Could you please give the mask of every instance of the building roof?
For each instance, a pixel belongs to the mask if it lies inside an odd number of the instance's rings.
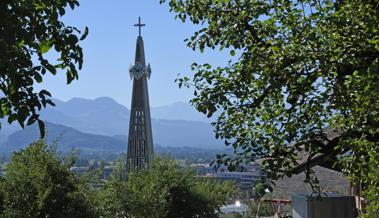
[[[291,199],[292,194],[301,193],[308,193],[313,191],[309,184],[304,183],[305,177],[306,177],[304,171],[302,173],[288,177],[281,178],[275,181],[275,186],[273,187],[273,191],[270,195],[274,198],[278,198]],[[326,192],[337,192],[343,194],[349,194],[349,183],[348,178],[344,176],[341,172],[318,166],[312,168],[315,172],[316,175],[320,182],[321,191]]]
[[[226,205],[220,208],[221,213],[227,214],[232,213],[237,213],[242,214],[247,212],[248,210],[248,206],[245,204],[241,203],[238,201],[234,204],[232,204]]]

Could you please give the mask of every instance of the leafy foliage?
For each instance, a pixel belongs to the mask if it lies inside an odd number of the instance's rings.
[[[342,161],[342,170],[353,177],[353,181],[365,183],[371,194],[366,194],[373,206],[378,200],[378,164],[368,166],[371,161],[378,159],[379,130],[379,103],[378,99],[379,83],[379,2],[375,0],[364,1],[346,0],[311,0],[295,1],[279,0],[263,1],[241,0],[161,0],[160,3],[169,2],[170,8],[182,22],[188,21],[202,26],[191,38],[187,39],[187,45],[194,50],[215,49],[228,49],[230,56],[236,58],[225,66],[212,67],[208,64],[193,63],[192,67],[194,74],[193,78],[178,78],[179,86],[193,86],[195,96],[192,102],[197,109],[210,117],[217,109],[222,112],[214,124],[217,137],[225,139],[225,145],[232,145],[235,149],[236,157],[221,156],[219,162],[234,165],[245,159],[263,158],[262,163],[269,178],[276,179],[285,175],[289,176],[299,172],[301,162],[315,160],[313,164]],[[307,181],[317,188],[317,178],[312,176],[310,166],[307,162],[303,170],[307,171]],[[326,127],[337,130],[338,137],[331,138],[325,133]]]
[[[368,218],[375,217],[379,217],[379,151],[379,147],[377,144],[364,139],[357,139],[347,142],[355,146],[355,153],[359,155],[354,155],[347,157],[343,159],[343,163],[346,167],[348,171],[346,172],[349,176],[353,184],[363,184],[363,194],[365,198],[366,204],[369,205],[366,209],[368,211],[362,217]]]
[[[115,174],[113,178],[100,193],[98,197],[99,207],[103,212],[103,217],[126,217],[147,218],[151,217],[160,218],[171,218],[214,217],[218,217],[215,213],[219,207],[223,205],[228,196],[233,192],[232,186],[215,182],[205,181],[199,179],[195,179],[192,173],[188,171],[186,172],[179,170],[176,162],[165,158],[156,158],[151,166],[148,170],[138,173],[133,173],[129,175],[127,181],[121,181],[122,176]]]
[[[31,124],[37,121],[40,127],[41,135],[44,136],[44,124],[39,118],[38,111],[47,105],[54,105],[50,98],[51,94],[46,90],[34,91],[34,83],[43,83],[43,76],[47,73],[55,75],[60,71],[66,71],[67,79],[67,84],[71,83],[73,79],[78,79],[78,74],[77,70],[82,68],[83,60],[83,53],[81,48],[78,43],[86,38],[88,31],[87,27],[81,36],[77,35],[81,33],[77,28],[64,25],[59,18],[64,15],[68,6],[73,9],[80,4],[77,0],[46,1],[38,0],[5,0],[0,2],[0,89],[3,94],[0,95],[0,118],[7,118],[9,123],[16,121],[23,127]],[[59,58],[55,61],[48,60],[47,56],[53,53]]]
[[[7,167],[5,177],[0,183],[2,199],[2,207],[0,213],[1,217],[29,218],[42,217],[95,217],[83,193],[82,186],[78,179],[70,172],[70,168],[73,164],[73,161],[67,161],[59,160],[55,153],[55,149],[47,147],[44,141],[33,142],[27,149],[14,154],[11,161]]]
[[[268,186],[266,183],[259,182],[255,184],[253,188],[253,193],[255,198],[258,199],[262,198],[266,193],[266,188],[267,190]]]
[[[275,208],[269,203],[261,203],[260,207],[259,204],[259,202],[256,202],[254,201],[249,204],[249,208],[245,216],[246,218],[249,217],[256,217],[257,213],[257,211],[259,216],[266,217],[274,216],[275,214]],[[258,207],[259,207],[259,211],[258,211]]]

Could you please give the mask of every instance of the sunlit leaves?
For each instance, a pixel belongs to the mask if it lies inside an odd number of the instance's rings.
[[[378,43],[379,23],[379,6],[377,1],[332,1],[326,0],[284,1],[222,0],[218,1],[206,0],[161,0],[161,3],[169,1],[170,9],[181,20],[199,24],[199,30],[186,40],[187,46],[194,50],[217,49],[222,50],[226,48],[233,60],[222,66],[211,66],[207,64],[193,64],[191,68],[194,74],[191,80],[177,80],[179,86],[193,86],[195,96],[191,102],[199,111],[211,116],[218,110],[222,112],[214,124],[216,137],[227,140],[226,144],[235,147],[235,157],[220,157],[218,164],[226,163],[233,166],[241,160],[262,159],[262,164],[270,177],[275,179],[284,176],[290,176],[307,155],[332,152],[336,149],[340,152],[336,159],[343,159],[341,154],[352,149],[352,144],[330,143],[326,141],[320,144],[320,139],[326,138],[324,131],[327,126],[341,130],[341,139],[351,140],[372,138],[373,143],[378,144],[379,114],[379,63]],[[317,178],[309,176],[306,181],[317,185]],[[375,169],[362,176],[371,177]],[[366,153],[366,157],[376,156],[372,153]],[[346,170],[353,165],[345,165]]]
[[[209,181],[194,177],[193,173],[189,170],[181,169],[175,161],[165,158],[156,157],[149,169],[142,172],[129,174],[126,181],[119,180],[120,176],[112,176],[112,178],[100,193],[98,200],[103,217],[141,217],[167,218],[188,217],[211,218],[219,217],[217,211],[234,192],[234,187],[229,183],[221,183],[214,181]]]
[[[52,48],[53,44],[53,42],[51,41],[46,41],[39,43],[38,53],[39,52],[43,54],[46,53]]]
[[[78,70],[82,69],[83,59],[83,55],[82,48],[79,46],[79,42],[87,37],[88,33],[87,26],[82,34],[76,27],[66,26],[61,22],[60,17],[64,15],[68,6],[73,9],[80,4],[77,0],[51,1],[42,1],[38,0],[28,1],[12,1],[0,2],[0,89],[2,93],[0,100],[2,102],[0,118],[4,118],[8,117],[8,122],[12,122],[16,120],[23,128],[25,124],[30,125],[38,121],[41,127],[41,121],[38,117],[38,112],[48,104],[53,105],[50,99],[46,99],[44,91],[37,93],[34,89],[34,83],[43,83],[43,77],[46,73],[50,73],[54,75],[62,71],[67,73],[67,83],[71,83],[73,80],[78,79]],[[53,53],[59,56],[58,60],[47,60],[45,56]],[[41,136],[44,137],[44,132],[41,128]]]

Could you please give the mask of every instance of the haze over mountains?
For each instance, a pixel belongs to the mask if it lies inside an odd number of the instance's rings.
[[[56,107],[51,107],[46,109],[41,112],[41,118],[47,122],[47,141],[50,143],[58,139],[59,149],[64,150],[69,150],[73,148],[77,148],[87,151],[123,151],[126,149],[130,111],[126,107],[107,97],[102,97],[93,100],[78,98],[74,98],[66,102],[55,99]],[[217,147],[221,148],[223,145],[221,141],[215,139],[213,131],[208,119],[202,114],[198,112],[187,103],[178,102],[171,105],[153,108],[151,108],[154,143],[162,146],[181,147],[206,147],[213,148]],[[17,125],[5,125],[2,121],[3,127],[0,131],[0,150],[9,150],[18,149],[24,147],[34,140],[38,139],[39,133],[37,126],[32,126],[20,131]]]

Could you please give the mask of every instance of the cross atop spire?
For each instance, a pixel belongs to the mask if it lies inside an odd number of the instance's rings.
[[[139,17],[139,19],[138,24],[133,25],[139,28],[139,36],[141,36],[141,27],[146,26],[146,25],[141,23],[141,17]]]

